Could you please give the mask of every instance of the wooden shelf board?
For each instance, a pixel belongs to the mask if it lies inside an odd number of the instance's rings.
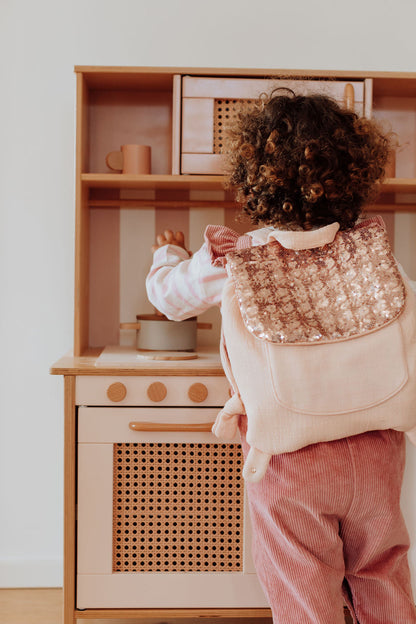
[[[179,209],[188,207],[191,208],[201,207],[212,208],[213,204],[219,204],[223,208],[237,209],[239,205],[235,202],[231,201],[215,200],[164,200],[152,199],[148,200],[138,199],[131,199],[125,200],[121,199],[105,200],[94,199],[87,202],[90,207],[104,208],[106,207],[111,208],[115,207],[122,208],[133,208],[155,206],[159,208]]]
[[[257,68],[219,68],[177,67],[145,67],[101,66],[75,66],[74,71],[84,77],[89,89],[102,89],[169,90],[173,89],[173,75],[214,76],[233,78],[274,78],[348,80],[358,80],[373,79],[374,97],[385,96],[416,97],[416,72],[348,71],[305,69]]]
[[[90,188],[130,188],[152,190],[164,189],[179,190],[205,189],[208,190],[224,190],[224,184],[225,178],[220,175],[147,175],[136,175],[104,173],[84,173],[81,177],[83,184]],[[396,192],[412,193],[416,191],[416,178],[388,178],[382,183],[381,192],[383,193]]]
[[[120,357],[120,361],[105,365],[96,366],[97,360],[103,348],[88,349],[82,356],[74,356],[71,351],[51,366],[50,373],[54,375],[63,375],[67,376],[78,375],[111,376],[190,376],[225,376],[220,361],[219,351],[215,350],[200,350],[201,358],[187,361],[161,361],[144,360],[131,365],[127,359],[123,365],[123,357]]]
[[[191,619],[195,621],[211,619],[217,619],[220,621],[224,619],[244,619],[248,618],[253,621],[258,618],[271,618],[271,611],[267,608],[226,608],[196,609],[186,608],[170,609],[166,608],[162,609],[152,609],[97,609],[75,610],[75,617],[81,619],[113,619],[117,618],[130,619],[157,618],[158,620],[185,619]]]
[[[195,190],[199,189],[206,190],[224,190],[224,180],[223,176],[211,175],[142,175],[85,173],[81,175],[82,183],[90,188],[125,188],[149,190],[159,190],[163,189],[174,190]]]
[[[83,186],[87,189],[122,189],[178,191],[204,190],[208,192],[212,191],[225,190],[224,184],[225,178],[219,175],[140,175],[84,173],[81,177]],[[405,212],[413,212],[416,208],[416,197],[405,198],[401,204],[400,196],[416,194],[416,178],[388,178],[383,183],[380,189],[380,197],[378,202],[366,210],[372,212],[382,211]],[[211,205],[213,200],[195,200],[172,198],[167,197],[150,199],[135,199],[99,198],[93,196],[87,204],[92,207],[112,207],[116,206],[135,207],[154,205],[175,208],[186,205],[198,206]],[[226,195],[223,200],[217,199],[216,203],[226,208],[236,208],[237,204],[232,199],[232,195]],[[393,197],[388,197],[389,193]]]
[[[381,192],[384,193],[388,193],[392,192],[397,193],[416,193],[416,178],[386,178],[382,185]]]
[[[411,204],[407,203],[398,203],[400,204],[392,203],[377,203],[367,208],[364,212],[371,213],[382,214],[387,212],[390,213],[411,213],[416,212],[416,203]]]
[[[265,75],[286,76],[320,78],[335,77],[343,80],[360,78],[389,79],[402,79],[415,80],[416,72],[377,71],[349,70],[291,68],[293,69],[271,67],[255,68],[245,68],[237,67],[229,68],[197,67],[193,66],[181,67],[166,66],[162,67],[158,66],[89,66],[78,65],[73,68],[75,72],[84,74],[87,78],[114,75],[159,75],[188,74],[206,76],[246,76],[250,77]]]

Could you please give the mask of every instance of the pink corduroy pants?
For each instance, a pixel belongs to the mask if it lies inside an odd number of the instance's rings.
[[[412,594],[407,556],[409,539],[400,508],[400,495],[405,458],[405,442],[403,433],[390,430],[371,432],[332,442],[315,444],[294,452],[273,456],[264,478],[258,483],[246,483],[253,531],[253,555],[258,577],[272,609],[274,624],[344,624],[343,599],[347,603],[354,621],[360,624],[416,624],[416,613]],[[245,457],[249,449],[245,439],[247,417],[240,417],[240,433]]]

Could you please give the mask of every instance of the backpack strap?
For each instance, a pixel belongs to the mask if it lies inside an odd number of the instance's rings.
[[[381,215],[374,215],[376,216],[369,217],[358,223],[354,226],[355,228],[366,227],[371,224],[376,223],[381,226],[384,230],[387,230],[385,221]]]
[[[211,264],[214,266],[220,266],[225,267],[227,261],[225,257],[227,253],[241,249],[251,247],[251,237],[247,235],[241,235],[235,231],[225,226],[215,225],[208,225],[204,234],[205,245],[206,243],[211,259]]]

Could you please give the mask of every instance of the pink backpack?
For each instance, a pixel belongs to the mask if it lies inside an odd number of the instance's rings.
[[[251,448],[243,470],[244,479],[258,482],[266,471],[271,455],[293,451],[313,443],[338,439],[372,430],[395,429],[407,432],[412,442],[416,444],[416,299],[405,276],[401,275],[391,250],[382,218],[372,218],[349,230],[339,232],[337,223],[312,231],[272,231],[272,240],[266,244],[232,251],[226,255],[228,278],[224,289],[222,303],[222,363],[234,393],[218,416],[212,431],[219,437],[232,438],[236,433],[239,413],[247,413],[247,441]]]

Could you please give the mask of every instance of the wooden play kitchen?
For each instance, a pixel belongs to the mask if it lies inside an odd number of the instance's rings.
[[[397,214],[416,210],[416,74],[226,69],[113,67],[76,67],[77,93],[76,172],[75,320],[73,351],[54,364],[51,373],[65,377],[65,449],[64,624],[95,618],[190,618],[244,619],[251,621],[271,615],[256,576],[251,555],[250,522],[241,474],[242,458],[238,439],[223,444],[210,433],[212,421],[230,394],[218,354],[220,319],[218,309],[203,314],[198,320],[213,329],[196,333],[196,346],[157,344],[154,333],[145,347],[138,341],[146,316],[155,314],[146,297],[144,282],[151,263],[151,248],[157,234],[167,228],[184,231],[188,249],[198,250],[206,224],[221,223],[243,232],[250,224],[235,221],[237,206],[223,187],[221,152],[224,128],[241,104],[277,86],[288,86],[300,93],[322,91],[361,113],[389,120],[401,146],[395,161],[396,174],[384,181],[377,205],[370,209],[384,215],[392,241],[406,240],[402,230],[408,227]],[[185,355],[182,359],[168,359],[172,348]],[[152,173],[131,173],[129,155],[136,155],[132,170]]]

